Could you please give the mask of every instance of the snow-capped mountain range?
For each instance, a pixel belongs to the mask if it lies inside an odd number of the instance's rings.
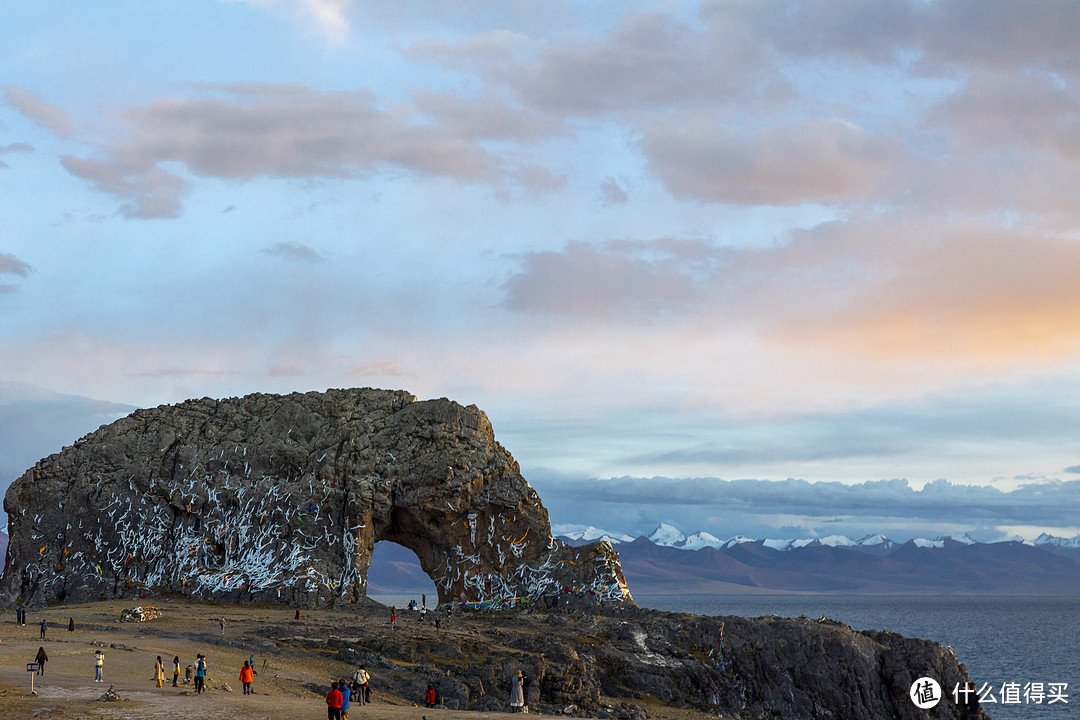
[[[845,547],[868,550],[889,550],[899,544],[882,534],[869,534],[857,539],[852,539],[842,535],[792,539],[754,538],[738,535],[722,540],[707,532],[699,531],[685,536],[677,527],[661,522],[647,538],[654,545],[689,550],[697,550],[708,547],[725,550],[744,543],[756,543],[773,550],[785,551],[813,546]],[[1029,541],[1018,535],[1004,536],[987,541],[979,541],[964,533],[957,535],[940,535],[931,539],[915,538],[909,541],[915,546],[921,548],[943,548],[949,542],[964,545],[1008,543],[1017,543],[1034,546],[1046,546],[1064,549],[1080,549],[1080,535],[1072,538],[1062,538],[1044,533]],[[586,543],[602,539],[614,544],[633,542],[636,538],[626,534],[600,529],[595,527],[565,526],[555,526],[556,534],[574,544]]]

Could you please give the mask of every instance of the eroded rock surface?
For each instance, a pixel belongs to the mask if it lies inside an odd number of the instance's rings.
[[[201,399],[136,412],[85,437],[72,446],[39,462],[10,487],[4,499],[11,535],[1,587],[8,599],[28,602],[87,601],[165,591],[222,601],[278,601],[317,606],[362,597],[375,542],[390,540],[413,550],[438,589],[440,601],[485,601],[583,589],[608,600],[630,599],[616,555],[606,543],[572,549],[552,537],[546,510],[509,453],[496,442],[488,417],[474,406],[465,407],[445,399],[420,402],[407,392],[363,389],[284,395],[257,394],[223,400]]]
[[[954,704],[951,689],[970,681],[966,669],[949,650],[937,643],[878,631],[858,632],[840,622],[802,618],[758,617],[710,617],[645,610],[629,604],[606,604],[602,609],[586,598],[568,598],[558,607],[511,614],[463,613],[437,629],[417,613],[401,612],[398,629],[390,631],[380,611],[369,612],[356,622],[327,621],[327,625],[279,625],[263,632],[283,653],[315,648],[334,651],[352,667],[363,663],[373,675],[374,692],[381,702],[396,696],[403,702],[419,702],[428,683],[439,683],[446,707],[490,711],[507,711],[512,675],[520,669],[540,691],[532,711],[618,720],[673,716],[657,709],[688,708],[724,718],[744,720],[779,718],[790,720],[975,720],[984,716],[978,708],[966,712]],[[912,683],[923,676],[935,679],[943,689],[942,701],[932,710],[919,710],[908,696]]]

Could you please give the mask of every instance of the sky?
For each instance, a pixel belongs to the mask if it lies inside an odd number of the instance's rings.
[[[85,3],[43,0],[0,6],[0,488],[42,456],[132,409],[188,399],[361,386],[407,389],[420,398],[446,397],[482,408],[559,526],[593,525],[628,534],[648,533],[659,521],[724,537],[971,533],[1075,536],[1080,484],[1080,76],[1080,3],[953,0],[643,0],[367,3],[359,0],[205,0]]]

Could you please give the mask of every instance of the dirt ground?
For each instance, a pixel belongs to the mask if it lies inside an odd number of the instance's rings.
[[[236,720],[321,719],[327,717],[323,697],[332,679],[351,676],[352,667],[324,653],[282,653],[271,643],[259,640],[259,626],[294,623],[293,609],[275,606],[223,606],[157,599],[144,601],[162,610],[163,617],[141,623],[119,623],[121,610],[136,605],[129,600],[29,610],[25,626],[16,625],[14,609],[0,619],[0,716],[4,720],[42,719],[177,720]],[[375,703],[351,708],[350,719],[411,720],[489,720],[510,714],[428,709],[414,706],[403,698],[381,697],[374,682]],[[366,622],[355,613],[306,612],[300,625],[312,632]],[[207,655],[207,692],[197,696],[190,685],[183,685],[183,667],[194,662],[197,652]],[[243,696],[239,670],[252,653],[256,659],[255,695]],[[49,658],[43,676],[34,676],[35,697],[30,694],[31,676],[25,664],[33,662],[39,647],[44,647]],[[103,683],[94,683],[94,651],[100,647],[104,652]],[[157,655],[165,662],[166,685],[159,689],[152,678]],[[172,688],[172,657],[181,659],[180,686]],[[111,685],[123,700],[118,703],[98,700]],[[40,639],[40,622],[44,618],[48,624],[45,641]],[[220,633],[219,618],[226,617],[225,634]],[[68,618],[74,618],[76,631],[68,632]],[[226,683],[233,692],[221,689]]]

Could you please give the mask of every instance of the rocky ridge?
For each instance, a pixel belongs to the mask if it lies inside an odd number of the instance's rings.
[[[966,669],[949,650],[931,641],[911,639],[890,632],[856,632],[843,623],[823,619],[707,617],[648,610],[624,603],[598,605],[590,600],[570,596],[551,609],[535,607],[520,613],[457,613],[435,630],[431,613],[400,612],[398,628],[390,631],[382,609],[363,610],[356,623],[314,621],[268,627],[264,634],[282,653],[308,648],[333,653],[352,668],[363,663],[372,674],[376,699],[417,703],[428,683],[439,683],[445,707],[498,712],[507,709],[511,675],[520,669],[539,686],[538,710],[543,713],[630,720],[665,716],[664,708],[692,709],[720,718],[811,720],[848,720],[982,718],[981,711],[962,712],[952,701],[951,688],[968,682]],[[929,711],[917,709],[908,696],[913,681],[924,676],[935,678],[945,691],[940,705]]]

